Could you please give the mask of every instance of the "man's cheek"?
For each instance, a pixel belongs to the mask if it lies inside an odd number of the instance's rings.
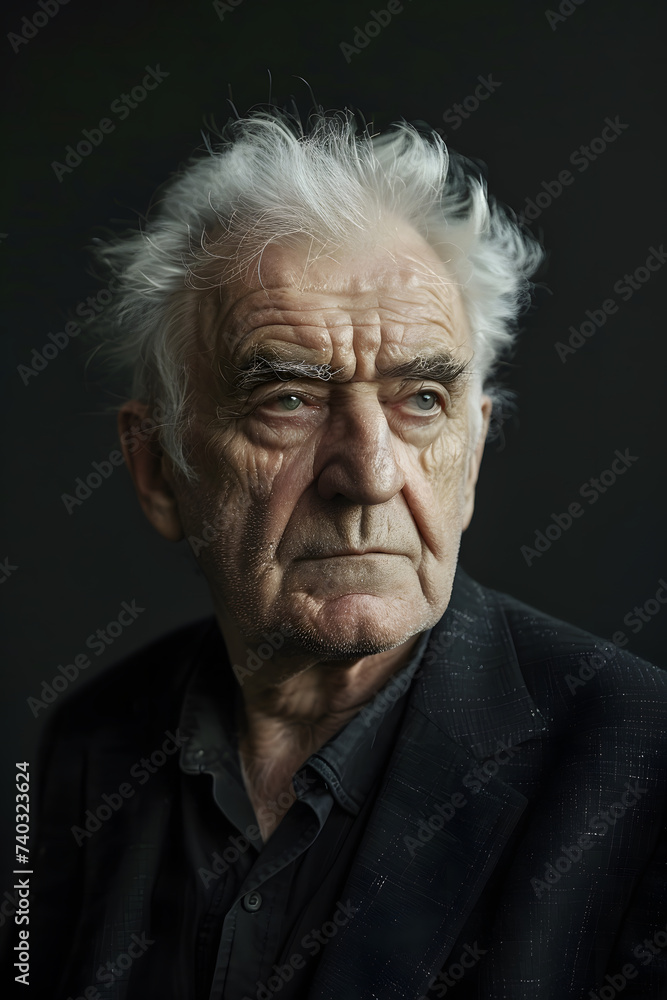
[[[418,501],[423,511],[422,516],[428,521],[430,532],[439,537],[450,535],[454,511],[460,507],[462,491],[461,487],[462,477],[459,464],[449,464],[438,461],[434,463],[427,473],[422,473],[421,484],[418,494]]]
[[[287,463],[283,450],[264,447],[250,439],[243,428],[227,426],[210,435],[207,440],[200,440],[195,449],[195,458],[199,460],[202,473],[208,489],[214,491],[221,479],[233,484],[233,491],[240,499],[254,502],[267,499],[274,491],[276,478]]]
[[[274,452],[259,448],[239,448],[238,453],[235,457],[234,465],[239,485],[254,501],[266,501],[274,493],[287,466],[284,455],[282,451]]]
[[[410,506],[428,547],[440,559],[450,550],[452,534],[460,533],[464,496],[466,458],[464,445],[458,435],[453,434],[448,437],[439,438],[420,454],[418,465],[410,475]]]
[[[430,429],[428,438],[419,450],[419,454],[422,464],[432,472],[457,464],[466,448],[468,429],[467,412],[459,400],[451,413],[440,417],[437,423]]]

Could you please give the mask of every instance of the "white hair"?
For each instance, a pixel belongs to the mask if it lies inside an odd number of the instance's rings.
[[[271,106],[226,124],[215,147],[206,139],[207,155],[194,159],[163,189],[142,230],[97,245],[97,254],[115,280],[118,291],[102,315],[106,352],[132,379],[132,395],[149,403],[159,400],[163,415],[160,441],[177,469],[190,478],[195,477],[184,452],[184,434],[191,411],[191,375],[196,357],[192,344],[203,319],[198,308],[204,290],[243,275],[250,265],[258,266],[268,243],[291,245],[303,240],[327,253],[332,248],[350,248],[378,238],[390,221],[406,223],[426,239],[459,287],[471,331],[475,381],[486,388],[503,354],[513,343],[518,315],[530,300],[531,278],[544,256],[538,242],[517,224],[514,214],[489,198],[479,169],[458,153],[449,152],[437,132],[402,122],[374,136],[352,111],[313,113],[305,124],[295,115]]]

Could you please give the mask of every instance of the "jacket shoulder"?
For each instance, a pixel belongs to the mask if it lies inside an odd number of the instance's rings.
[[[58,732],[64,735],[100,730],[118,721],[126,725],[133,716],[141,723],[151,718],[166,718],[172,715],[182,689],[198,652],[206,638],[216,626],[214,617],[209,617],[189,624],[162,636],[104,670],[98,675],[85,682],[74,692],[70,693],[56,709],[47,729],[46,742]]]
[[[626,727],[634,721],[646,729],[649,725],[664,742],[667,731],[667,671],[617,646],[613,643],[576,626],[553,617],[503,593],[492,591],[506,619],[522,673],[532,696],[540,707],[553,717],[564,709],[605,718],[607,725],[624,720]]]

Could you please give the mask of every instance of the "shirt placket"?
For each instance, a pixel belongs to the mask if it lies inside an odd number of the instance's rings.
[[[273,834],[240,887],[238,895],[224,919],[209,1000],[255,1000],[259,983],[266,983],[273,973],[272,966],[279,949],[281,931],[295,862],[312,844],[319,834],[333,804],[333,799],[326,786],[322,785],[300,795]]]

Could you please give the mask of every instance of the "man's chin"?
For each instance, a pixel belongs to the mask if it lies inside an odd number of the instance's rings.
[[[390,642],[382,643],[370,638],[364,639],[346,639],[301,632],[290,637],[295,653],[306,653],[316,657],[319,662],[349,662],[386,652],[401,644],[400,642]]]
[[[401,645],[414,635],[434,625],[432,610],[424,607],[414,608],[393,599],[386,600],[370,595],[348,594],[326,602],[313,612],[301,616],[292,614],[288,623],[284,623],[281,630],[286,640],[286,646],[292,646],[295,653],[299,650],[316,655],[321,660],[340,661],[357,659],[386,652]]]

